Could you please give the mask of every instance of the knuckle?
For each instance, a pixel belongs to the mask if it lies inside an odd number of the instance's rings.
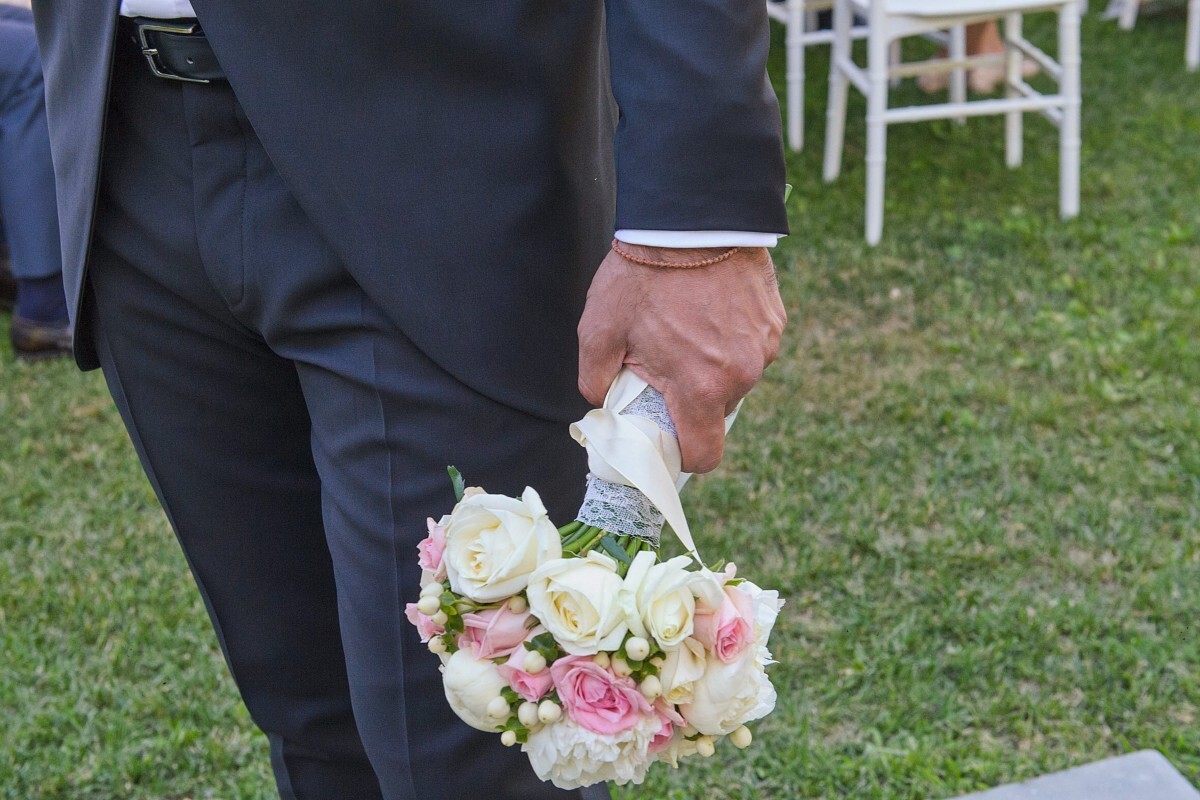
[[[730,393],[728,373],[711,373],[696,377],[688,390],[688,396],[698,405],[702,406],[724,404]]]
[[[750,363],[744,361],[739,364],[732,370],[731,379],[733,386],[740,390],[748,390],[754,386],[760,379],[762,375],[762,366],[755,366]]]

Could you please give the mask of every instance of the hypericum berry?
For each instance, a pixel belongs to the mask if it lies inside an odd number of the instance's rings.
[[[421,614],[431,617],[439,611],[440,607],[440,593],[437,595],[426,595],[421,597],[417,604],[417,609]]]
[[[508,717],[510,712],[510,708],[508,702],[501,696],[497,696],[490,701],[486,709],[488,715],[498,719],[504,719]]]
[[[521,724],[527,728],[532,728],[539,723],[539,708],[537,703],[527,701],[523,703],[518,707],[517,716]]]
[[[552,701],[547,699],[542,701],[538,707],[538,714],[540,721],[546,724],[552,724],[560,719],[562,712],[561,707]]]
[[[539,651],[531,651],[526,654],[523,664],[523,671],[530,675],[535,675],[541,673],[547,666],[545,657]]]
[[[625,644],[625,649],[626,653],[631,660],[641,662],[649,655],[650,650],[650,646],[647,640],[641,637],[634,636],[627,640]]]
[[[744,749],[750,745],[753,739],[751,731],[747,727],[743,725],[732,732],[729,736],[731,742],[739,749]]]

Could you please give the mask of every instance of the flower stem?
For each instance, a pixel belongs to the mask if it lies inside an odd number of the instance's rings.
[[[594,526],[587,526],[568,542],[564,542],[564,551],[568,551],[575,555],[582,555],[596,545],[606,532]]]
[[[581,522],[579,527],[569,534],[563,537],[562,544],[564,548],[570,547],[587,537],[592,529]]]
[[[646,543],[641,537],[629,536],[620,538],[619,541],[627,554],[631,559],[641,551]]]

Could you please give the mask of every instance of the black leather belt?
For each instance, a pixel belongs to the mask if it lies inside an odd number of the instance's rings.
[[[228,80],[204,34],[196,22],[187,20],[178,21],[143,18],[136,18],[131,21],[138,44],[153,74],[161,78],[196,83],[206,83]]]

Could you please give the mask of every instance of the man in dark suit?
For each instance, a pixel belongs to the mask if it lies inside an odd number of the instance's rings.
[[[785,316],[765,247],[786,231],[779,113],[764,75],[768,25],[760,0],[398,0],[392,3],[236,0],[35,0],[63,225],[64,260],[81,367],[101,366],[138,452],[188,558],[239,690],[270,743],[277,784],[283,798],[531,798],[577,796],[537,782],[520,752],[456,722],[442,695],[436,659],[424,651],[402,612],[418,593],[415,549],[426,516],[448,509],[447,462],[493,493],[538,488],[556,520],[570,520],[583,493],[584,457],[565,427],[599,399],[624,362],[664,391],[680,433],[685,468],[705,472],[721,460],[722,418],[774,358]],[[615,228],[625,255],[609,250]]]

